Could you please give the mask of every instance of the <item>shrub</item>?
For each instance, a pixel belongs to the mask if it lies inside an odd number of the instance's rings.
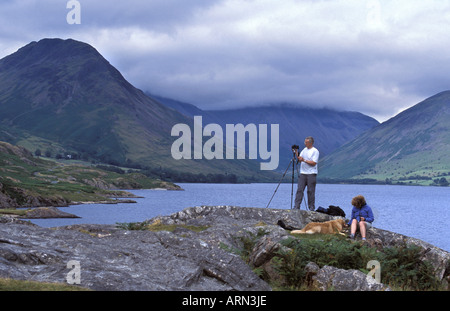
[[[350,243],[338,237],[321,235],[320,239],[308,238],[301,239],[295,238],[291,238],[283,241],[283,245],[292,250],[288,252],[280,252],[277,267],[279,273],[285,277],[288,286],[293,287],[301,287],[305,280],[305,276],[304,268],[310,262],[314,262],[320,266],[328,265],[343,269],[354,269],[365,268],[367,262],[376,256],[376,250],[368,247],[360,243]]]
[[[313,236],[306,238],[291,238],[282,242],[284,246],[288,247],[290,251],[280,251],[274,261],[275,267],[280,275],[284,276],[286,286],[297,289],[306,287],[306,280],[305,266],[310,262],[314,262],[321,267],[327,265],[343,269],[355,269],[367,273],[366,266],[370,260],[378,260],[381,265],[381,282],[395,288],[406,290],[436,290],[440,288],[440,282],[435,276],[435,271],[429,262],[421,260],[422,249],[416,246],[408,246],[404,245],[396,247],[384,248],[381,252],[364,244],[351,242],[342,237],[318,235],[319,238]]]
[[[427,261],[421,260],[422,250],[419,246],[407,246],[403,245],[398,247],[385,248],[382,253],[379,254],[379,260],[381,264],[382,278],[382,282],[405,290],[437,290],[440,286],[440,282],[435,276],[435,271],[431,264]]]

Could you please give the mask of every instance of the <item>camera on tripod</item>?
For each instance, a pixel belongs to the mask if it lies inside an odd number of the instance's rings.
[[[299,145],[292,145],[291,147],[293,154],[293,156],[291,160],[275,190],[272,196],[272,197],[266,207],[267,208],[268,208],[278,189],[282,181],[290,167],[292,164],[292,172],[291,193],[291,208],[292,210],[293,198],[294,177],[295,172],[295,168],[299,161],[297,157],[298,157],[298,152],[300,148]],[[297,172],[298,176],[300,174],[298,170],[298,165],[297,167]],[[305,208],[306,206],[306,201],[305,203]]]

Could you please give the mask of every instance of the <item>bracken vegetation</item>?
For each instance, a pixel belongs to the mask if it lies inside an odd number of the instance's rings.
[[[402,245],[379,250],[360,242],[352,242],[344,237],[338,237],[334,235],[310,235],[312,236],[292,237],[281,242],[285,249],[278,252],[276,256],[271,260],[271,267],[281,276],[275,280],[263,272],[259,268],[254,270],[258,274],[276,289],[283,290],[310,290],[305,266],[310,262],[314,262],[320,267],[327,265],[342,269],[354,269],[359,270],[367,274],[366,266],[369,261],[376,260],[381,263],[381,283],[388,285],[394,290],[432,291],[443,289],[441,283],[435,276],[434,268],[429,262],[421,260],[424,251],[419,247]],[[248,262],[248,256],[251,252],[260,234],[253,234],[241,238],[242,249],[234,252],[241,255]]]

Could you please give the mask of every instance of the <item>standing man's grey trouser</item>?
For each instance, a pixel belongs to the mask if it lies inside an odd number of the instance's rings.
[[[314,211],[315,209],[315,196],[316,180],[317,174],[300,174],[299,178],[298,179],[298,188],[296,193],[295,204],[295,209],[300,209],[301,201],[302,203],[305,187],[307,187],[307,191],[308,205],[309,210]]]

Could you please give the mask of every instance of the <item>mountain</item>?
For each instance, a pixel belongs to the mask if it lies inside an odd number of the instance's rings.
[[[139,161],[139,152],[129,152],[140,143],[147,147],[146,141],[170,144],[166,134],[170,132],[170,124],[177,122],[187,122],[186,118],[153,100],[127,82],[119,72],[112,66],[91,46],[74,40],[44,39],[38,42],[33,42],[0,61],[0,95],[1,123],[4,127],[24,130],[35,135],[58,143],[75,150],[88,153],[99,158],[110,159],[120,162],[128,160]],[[149,149],[144,147],[140,151],[144,154]]]
[[[192,105],[161,97],[153,96],[162,103],[190,117],[197,115],[203,116],[203,124],[215,123],[221,125],[224,129],[226,124],[253,124],[257,125],[262,124],[279,124],[280,165],[279,169],[284,170],[292,157],[291,146],[295,144],[304,147],[304,138],[308,136],[313,136],[315,140],[315,145],[319,150],[322,157],[332,152],[342,145],[350,141],[360,134],[380,124],[373,118],[357,112],[339,111],[328,109],[320,109],[304,107],[296,107],[292,105],[282,104],[259,107],[251,107],[239,109],[225,110],[202,110]]]
[[[385,122],[362,134],[352,141],[344,145],[323,159],[319,164],[322,178],[341,179],[370,179],[390,183],[427,184],[438,183],[434,180],[450,175],[450,91],[444,91],[429,98],[417,104]]]
[[[82,158],[129,166],[146,166],[194,173],[237,174],[244,176],[265,175],[259,171],[259,164],[249,160],[223,161],[191,160],[176,161],[171,155],[171,147],[175,138],[171,136],[171,128],[177,123],[192,125],[192,119],[160,103],[132,85],[105,59],[92,46],[75,40],[45,39],[26,45],[13,54],[0,60],[0,139],[15,144],[24,146],[33,152],[38,149],[51,153],[76,154]]]

